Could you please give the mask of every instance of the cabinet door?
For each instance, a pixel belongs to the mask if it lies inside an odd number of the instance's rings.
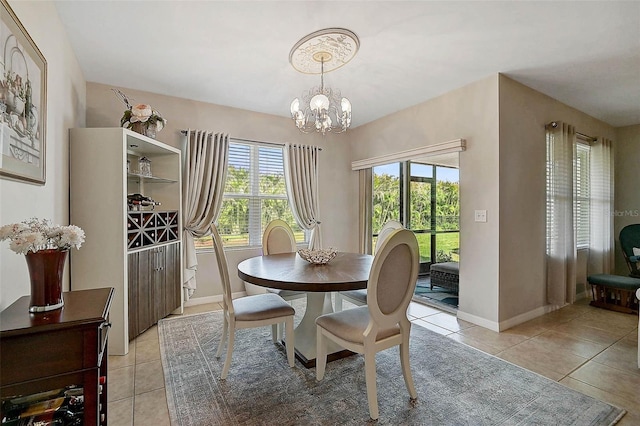
[[[134,253],[128,254],[128,265],[129,269],[128,278],[128,282],[129,296],[128,301],[129,305],[128,309],[129,315],[129,340],[134,338],[150,327],[156,322],[154,314],[154,301],[152,295],[153,266],[154,257],[152,252],[156,249],[150,249]]]
[[[153,291],[153,302],[154,300],[153,313],[155,322],[163,318],[167,315],[165,305],[165,272],[164,272],[166,260],[166,246],[151,249],[154,251],[153,256],[153,269],[152,273],[153,279],[152,287]]]
[[[156,321],[165,317],[180,306],[180,289],[181,285],[180,280],[180,272],[179,268],[180,262],[180,255],[179,244],[172,244],[164,247],[159,247],[155,258],[157,263],[154,268],[154,280],[153,284],[154,294]]]
[[[168,315],[176,309],[180,307],[181,303],[181,298],[182,284],[180,278],[180,257],[181,255],[180,244],[176,244],[168,245],[166,250],[164,274],[165,276],[165,316]]]
[[[139,333],[137,316],[138,314],[138,293],[139,283],[138,285],[139,277],[139,262],[140,258],[139,253],[128,254],[128,320],[129,340],[134,339]]]

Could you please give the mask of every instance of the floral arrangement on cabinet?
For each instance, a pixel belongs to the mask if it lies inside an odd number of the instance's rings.
[[[157,132],[161,131],[165,126],[167,121],[161,115],[158,111],[153,109],[149,104],[140,104],[132,105],[128,97],[121,91],[117,89],[112,89],[114,92],[122,101],[125,104],[126,108],[120,121],[121,127],[125,127],[132,130],[150,137],[155,138]]]
[[[47,219],[32,218],[18,223],[10,224],[0,227],[0,241],[9,240],[9,248],[13,251],[19,254],[26,254],[30,252],[34,253],[46,250],[67,251],[73,248],[79,249],[85,240],[85,234],[82,229],[74,225],[63,226],[57,225],[52,225],[51,221]]]

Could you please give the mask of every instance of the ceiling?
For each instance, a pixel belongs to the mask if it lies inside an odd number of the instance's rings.
[[[87,81],[163,94],[288,117],[291,100],[319,83],[319,76],[300,74],[289,63],[289,51],[302,36],[327,27],[344,27],[358,34],[361,49],[350,63],[324,76],[326,85],[340,89],[353,103],[353,128],[499,72],[616,127],[640,123],[640,2],[603,1],[589,2],[548,1],[538,2],[510,1],[437,2],[433,1],[322,1],[199,1],[54,1]]]

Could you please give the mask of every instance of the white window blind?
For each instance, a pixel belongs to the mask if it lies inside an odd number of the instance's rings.
[[[590,145],[579,143],[577,145],[574,172],[574,214],[576,233],[576,244],[577,248],[589,248],[590,230]]]
[[[232,140],[229,147],[229,161],[224,195],[221,213],[218,219],[218,229],[226,247],[261,246],[263,232],[269,222],[274,219],[282,219],[291,226],[298,242],[306,241],[307,236],[296,224],[287,198],[282,148],[251,143],[236,142]]]

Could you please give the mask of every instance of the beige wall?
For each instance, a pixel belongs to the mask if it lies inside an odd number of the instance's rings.
[[[546,308],[545,267],[545,124],[553,120],[570,122],[582,133],[614,139],[615,128],[501,75],[495,75],[355,129],[350,134],[353,161],[460,138],[467,139],[467,149],[460,154],[461,252],[459,317],[492,329],[504,329],[542,314]],[[487,210],[487,222],[477,224],[474,220],[474,210]],[[581,265],[587,261],[581,256]]]
[[[616,243],[615,250],[615,259],[616,273],[620,275],[627,275],[629,271],[623,257],[618,238],[620,231],[626,225],[640,223],[640,189],[637,184],[639,175],[638,168],[640,164],[640,124],[629,126],[616,129],[615,149],[615,202],[614,234]]]
[[[499,162],[498,139],[498,76],[494,75],[413,107],[401,111],[355,129],[350,134],[353,161],[462,138],[466,140],[467,150],[459,154],[460,168],[461,231],[460,236],[460,296],[459,317],[493,328],[498,320],[498,229],[499,224],[498,171]],[[487,223],[474,223],[475,209],[487,210]]]
[[[208,130],[227,133],[236,138],[260,141],[282,143],[314,144],[322,148],[319,165],[320,171],[320,199],[323,242],[325,246],[333,246],[343,251],[357,251],[357,203],[351,202],[356,196],[353,185],[348,184],[354,179],[350,171],[350,161],[346,134],[331,135],[303,134],[297,130],[292,120],[282,117],[179,98],[122,88],[123,92],[137,103],[145,103],[160,111],[168,122],[166,128],[157,134],[157,139],[180,149],[184,138],[180,131],[187,128]],[[87,127],[117,127],[125,107],[111,90],[112,86],[93,83],[87,83]],[[193,298],[221,295],[220,282],[214,255],[210,253],[201,253],[198,257],[200,265],[197,276],[198,287]],[[260,254],[254,249],[232,250],[227,252],[229,270],[234,271],[241,260]],[[235,273],[231,273],[233,292],[245,291],[243,285]],[[283,104],[283,109],[289,108]]]
[[[552,121],[563,121],[574,125],[578,132],[591,136],[615,139],[615,129],[608,125],[562,103],[501,75],[499,79],[500,103],[500,177],[499,185],[500,195],[499,306],[499,320],[507,325],[535,315],[546,305],[545,270],[545,125]]]
[[[10,5],[46,59],[48,68],[47,95],[46,152],[46,182],[45,186],[0,179],[0,225],[17,222],[33,217],[47,218],[58,224],[68,224],[69,214],[68,201],[68,129],[72,127],[83,127],[85,122],[85,81],[62,24],[59,19],[54,5],[52,1],[40,2],[9,1]],[[0,311],[22,296],[30,294],[29,277],[24,256],[16,254],[9,249],[7,242],[1,242],[0,247]],[[68,266],[65,270],[65,279],[64,290],[68,289]]]

